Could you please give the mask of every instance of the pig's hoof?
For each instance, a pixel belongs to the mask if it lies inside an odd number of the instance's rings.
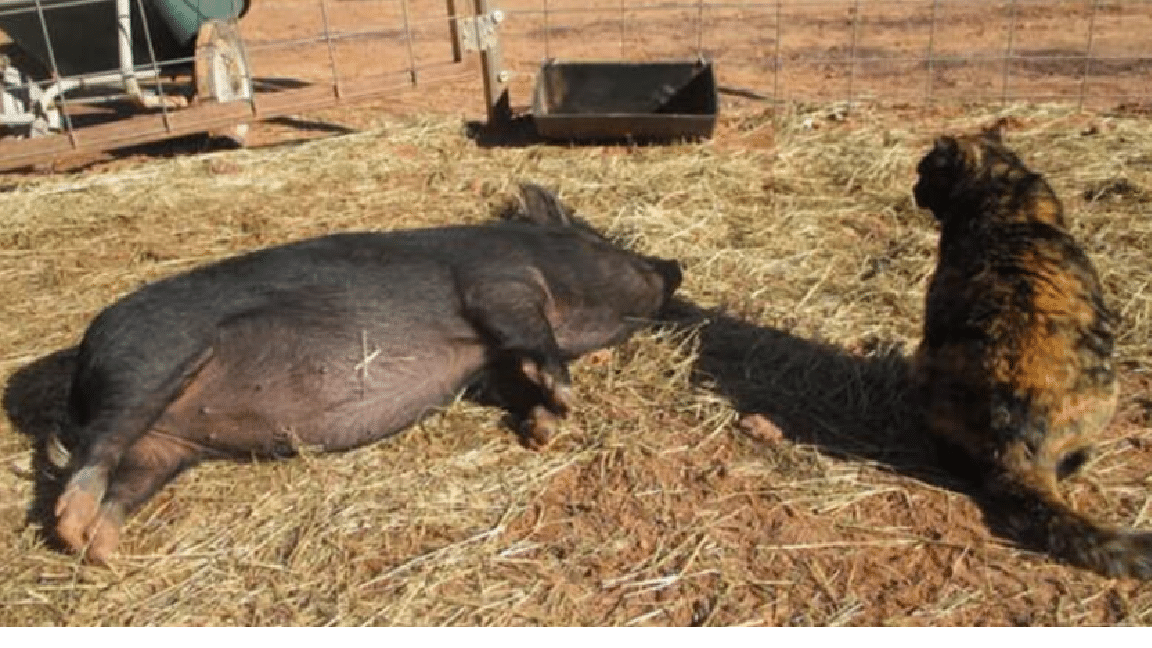
[[[575,398],[572,386],[568,383],[551,380],[546,381],[547,390],[553,405],[554,410],[558,415],[563,416],[567,415],[574,403]]]
[[[83,525],[65,516],[61,518],[57,526],[57,532],[70,550],[82,556],[89,562],[99,565],[107,565],[119,542],[124,516],[119,507],[107,505],[99,508],[94,515]]]
[[[56,502],[55,512],[57,517],[56,529],[59,536],[71,549],[80,552],[87,543],[88,530],[96,522],[100,512],[100,505],[106,486],[106,480],[99,469],[92,467],[86,467],[75,473]]]
[[[537,364],[534,360],[526,359],[521,362],[521,371],[527,379],[542,389],[550,407],[558,416],[565,416],[570,410],[574,402],[573,390],[567,378],[555,371],[550,371]]]
[[[119,542],[120,536],[120,530],[124,521],[124,516],[119,507],[104,505],[101,509],[96,519],[85,531],[85,557],[89,562],[99,565],[107,565]]]
[[[559,431],[560,421],[558,417],[542,405],[536,405],[532,410],[524,423],[523,430],[524,443],[529,449],[539,450],[544,448]]]

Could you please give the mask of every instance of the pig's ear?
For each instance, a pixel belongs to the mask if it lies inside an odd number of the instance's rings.
[[[561,202],[554,192],[533,183],[523,182],[519,186],[525,209],[525,216],[528,221],[542,225],[551,225],[569,227],[573,225],[573,212]]]

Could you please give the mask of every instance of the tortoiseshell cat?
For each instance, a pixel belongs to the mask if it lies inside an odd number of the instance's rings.
[[[1110,420],[1116,408],[1117,385],[1113,354],[1116,317],[1104,303],[1100,282],[1091,261],[1068,232],[1061,203],[1043,177],[1027,168],[1001,141],[999,126],[976,135],[940,137],[920,162],[914,194],[918,206],[931,210],[941,227],[937,267],[927,292],[924,336],[916,355],[914,373],[929,429],[944,449],[958,450],[981,467],[991,494],[1005,496],[1013,522],[1040,536],[1053,555],[1106,575],[1152,578],[1152,534],[1114,529],[1070,508],[1058,488],[1058,480],[1079,468],[1088,458],[1093,441]]]

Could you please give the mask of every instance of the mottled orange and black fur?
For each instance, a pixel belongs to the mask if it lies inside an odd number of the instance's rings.
[[[1106,575],[1152,578],[1152,534],[1111,529],[1072,509],[1061,495],[1057,481],[1078,468],[1087,458],[1093,442],[1116,411],[1117,386],[1113,352],[1116,318],[1105,304],[1099,279],[1091,261],[1067,230],[1063,207],[1044,177],[1030,170],[1002,143],[998,129],[975,135],[939,138],[918,165],[919,180],[914,191],[917,204],[932,211],[941,226],[938,264],[927,294],[924,336],[916,356],[914,373],[930,432],[939,440],[941,449],[958,450],[984,469],[991,494],[1004,497],[1010,518],[1038,536],[1053,555]]]

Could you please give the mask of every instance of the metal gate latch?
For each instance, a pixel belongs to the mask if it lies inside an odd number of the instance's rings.
[[[505,18],[503,11],[496,9],[486,14],[458,19],[460,39],[464,51],[470,52],[479,51],[485,51],[493,47],[496,43],[496,33],[497,27]]]

